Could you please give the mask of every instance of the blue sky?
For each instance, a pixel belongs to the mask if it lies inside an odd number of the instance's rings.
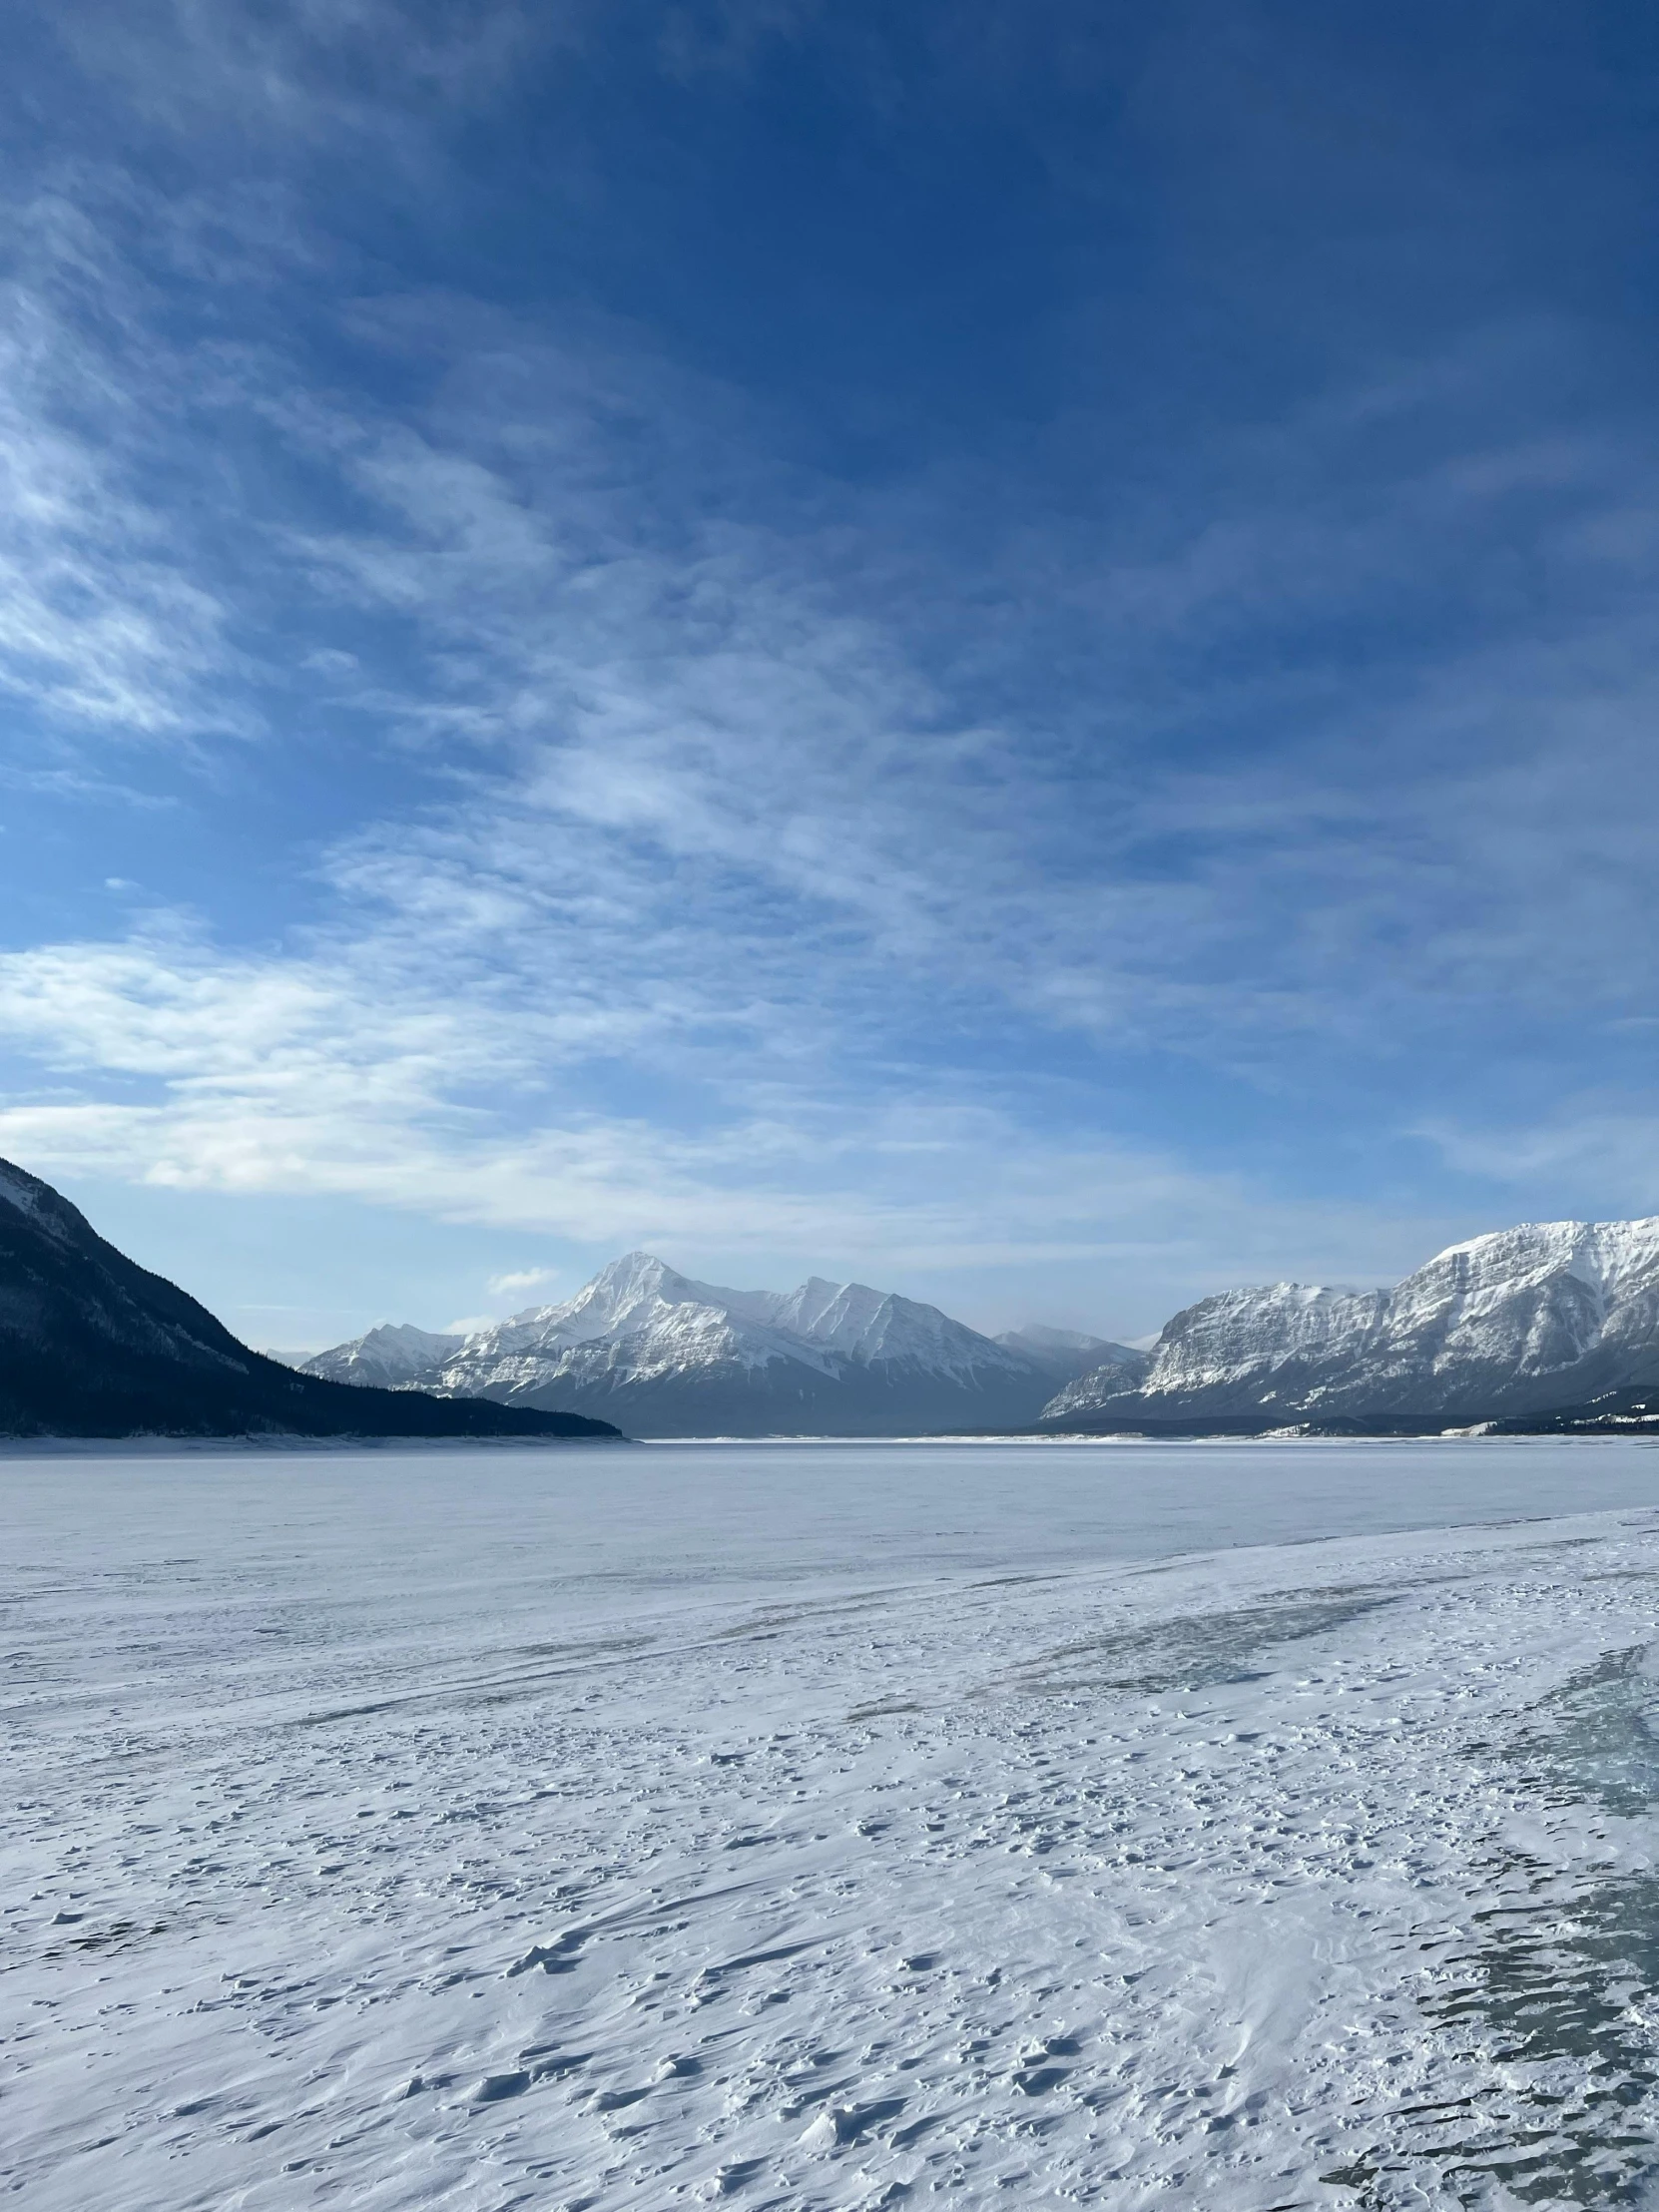
[[[1136,1336],[1197,1295],[1239,1280],[1390,1280],[1453,1238],[1520,1219],[1659,1211],[1653,833],[1659,783],[1658,20],[1638,6],[810,5],[78,4],[20,12],[1,134],[8,256],[0,333],[0,1150],[70,1190],[104,1229],[264,1344],[320,1345],[386,1317],[439,1325],[559,1295],[631,1245],[744,1285],[854,1273],[996,1327],[1039,1318]]]

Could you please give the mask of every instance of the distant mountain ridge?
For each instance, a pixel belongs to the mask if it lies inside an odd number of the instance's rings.
[[[511,1411],[497,1406],[381,1389],[353,1389],[292,1371],[245,1347],[205,1308],[171,1283],[144,1270],[99,1236],[80,1212],[49,1185],[0,1159],[0,1435],[117,1437],[133,1435],[475,1436],[564,1436],[614,1434],[614,1430],[564,1412]]]
[[[1087,1366],[1138,1375],[1143,1357],[1102,1340],[1044,1331],[1042,1344],[988,1338],[927,1305],[859,1284],[837,1284],[816,1277],[789,1293],[736,1291],[686,1278],[651,1255],[637,1251],[606,1266],[568,1302],[530,1310],[477,1334],[405,1379],[424,1387],[525,1406],[556,1404],[616,1422],[635,1435],[812,1433],[854,1434],[1022,1426],[1036,1420],[1055,1387]],[[350,1380],[389,1332],[382,1330],[307,1362],[304,1372]]]
[[[300,1371],[321,1379],[357,1385],[399,1387],[458,1352],[466,1340],[464,1335],[426,1332],[410,1325],[380,1325],[353,1342],[293,1363]]]
[[[1283,1283],[1216,1294],[1174,1316],[1149,1354],[1078,1333],[1033,1327],[991,1338],[916,1300],[815,1277],[790,1293],[736,1291],[687,1278],[645,1252],[609,1264],[569,1301],[527,1311],[467,1338],[388,1324],[292,1368],[244,1346],[195,1300],[110,1247],[59,1192],[0,1160],[0,1435],[244,1434],[348,1435],[616,1434],[876,1434],[1008,1429],[1244,1432],[1305,1423],[1410,1432],[1438,1423],[1578,1429],[1652,1424],[1659,1416],[1659,1220],[1526,1224],[1451,1246],[1392,1289],[1353,1290]]]
[[[994,1342],[1029,1361],[1060,1383],[1068,1382],[1082,1373],[1106,1371],[1118,1373],[1128,1382],[1143,1376],[1149,1364],[1148,1353],[1072,1331],[1030,1324],[1023,1329],[999,1334]]]
[[[1526,1224],[1450,1246],[1391,1290],[1349,1291],[1284,1283],[1217,1294],[1175,1315],[1162,1333],[1143,1378],[1126,1388],[1121,1371],[1104,1365],[1060,1390],[1043,1412],[1045,1424],[1099,1427],[1136,1421],[1265,1415],[1277,1418],[1442,1414],[1474,1420],[1528,1415],[1659,1381],[1659,1217],[1620,1222]]]

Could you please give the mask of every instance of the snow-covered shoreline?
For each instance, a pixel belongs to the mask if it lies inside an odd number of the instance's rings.
[[[500,1435],[496,1436],[311,1436],[258,1433],[227,1436],[138,1435],[115,1438],[64,1436],[0,1437],[0,1460],[21,1461],[67,1457],[114,1459],[133,1457],[159,1459],[285,1454],[347,1456],[364,1453],[465,1454],[478,1452],[563,1450],[569,1447],[618,1446],[631,1440],[621,1436]]]
[[[1481,1425],[1404,1438],[1396,1435],[1305,1435],[1288,1431],[1253,1435],[1151,1437],[1135,1433],[1060,1432],[1011,1436],[1004,1431],[852,1436],[836,1434],[610,1436],[517,1435],[462,1437],[244,1435],[220,1436],[139,1435],[115,1438],[72,1436],[0,1436],[0,1461],[69,1456],[96,1458],[233,1456],[245,1453],[350,1455],[364,1452],[438,1454],[629,1446],[654,1450],[690,1448],[761,1452],[799,1445],[852,1452],[891,1447],[906,1449],[1125,1449],[1152,1452],[1271,1449],[1347,1450],[1351,1448],[1415,1449],[1440,1445],[1483,1445],[1498,1449],[1560,1449],[1561,1437],[1549,1434],[1500,1436]],[[1659,1449],[1659,1435],[1622,1435],[1613,1429],[1571,1438],[1572,1445],[1648,1443]]]
[[[1008,2204],[1401,2206],[1434,2202],[1611,2201],[1651,2163],[1659,2055],[1651,1645],[1659,1587],[1659,1502],[1532,1520],[1245,1542],[1206,1507],[1103,1555],[1076,1472],[1008,1446],[974,1493],[964,1460],[877,1458],[867,1491],[825,1499],[830,1453],[742,1464],[801,1476],[800,1502],[761,1529],[735,1461],[699,1552],[687,1521],[664,1524],[689,1455],[619,1454],[585,1498],[579,1462],[477,1460],[465,1483],[427,1455],[301,1466],[279,1492],[197,1462],[133,1486],[114,1463],[75,1497],[43,1466],[6,1466],[6,1705],[15,1793],[4,1826],[0,2169],[39,2207],[548,2206]],[[1524,1463],[1567,1486],[1619,1461],[1559,1444]],[[1445,1455],[1395,1445],[1393,1487],[1437,1489]],[[920,1506],[881,1523],[872,1505],[910,1465]],[[1296,1462],[1259,1447],[1258,1480],[1303,1481]],[[1059,1528],[1058,1550],[1026,1524],[1039,1505]],[[1181,1542],[1207,1516],[1218,1551]],[[1635,1488],[1655,1462],[1627,1446]]]

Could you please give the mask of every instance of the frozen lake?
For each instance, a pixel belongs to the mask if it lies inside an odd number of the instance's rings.
[[[697,1603],[717,1594],[805,1582],[929,1577],[1122,1561],[1201,1550],[1659,1504],[1659,1443],[1459,1438],[1443,1442],[1066,1444],[696,1443],[569,1449],[444,1447],[124,1454],[0,1455],[0,1491],[10,1564],[30,1572],[118,1564],[131,1572],[183,1553],[209,1578],[368,1602],[388,1577],[404,1592],[435,1583],[436,1602],[468,1611],[476,1582],[493,1610],[520,1600],[551,1610],[626,1608],[641,1596]]]
[[[1216,2206],[1659,2203],[1659,1869],[1655,1865],[1659,1453],[1645,1443],[1478,1440],[1429,1444],[731,1445],[0,1457],[8,1803],[0,1822],[0,2171],[30,2207],[505,2207],[1001,2205]]]

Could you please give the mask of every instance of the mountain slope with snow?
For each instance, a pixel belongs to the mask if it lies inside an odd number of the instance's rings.
[[[301,1372],[329,1381],[383,1387],[397,1387],[458,1352],[466,1341],[464,1335],[427,1332],[410,1325],[380,1325],[362,1337],[298,1363]]]
[[[1447,1249],[1391,1290],[1350,1291],[1285,1284],[1218,1294],[1180,1313],[1165,1327],[1143,1382],[1126,1390],[1120,1370],[1103,1367],[1075,1382],[1049,1401],[1044,1420],[1225,1416],[1445,1415],[1479,1418],[1535,1412],[1659,1379],[1659,1218],[1624,1222],[1532,1224],[1480,1237]]]
[[[556,1406],[614,1421],[633,1435],[822,1433],[854,1434],[1020,1426],[1034,1420],[1059,1380],[1051,1365],[982,1335],[930,1306],[863,1286],[814,1278],[791,1293],[743,1292],[686,1278],[649,1254],[634,1253],[608,1265],[567,1302],[527,1311],[477,1334],[406,1379],[428,1388],[528,1407]],[[311,1362],[311,1373],[343,1374],[338,1352]]]

